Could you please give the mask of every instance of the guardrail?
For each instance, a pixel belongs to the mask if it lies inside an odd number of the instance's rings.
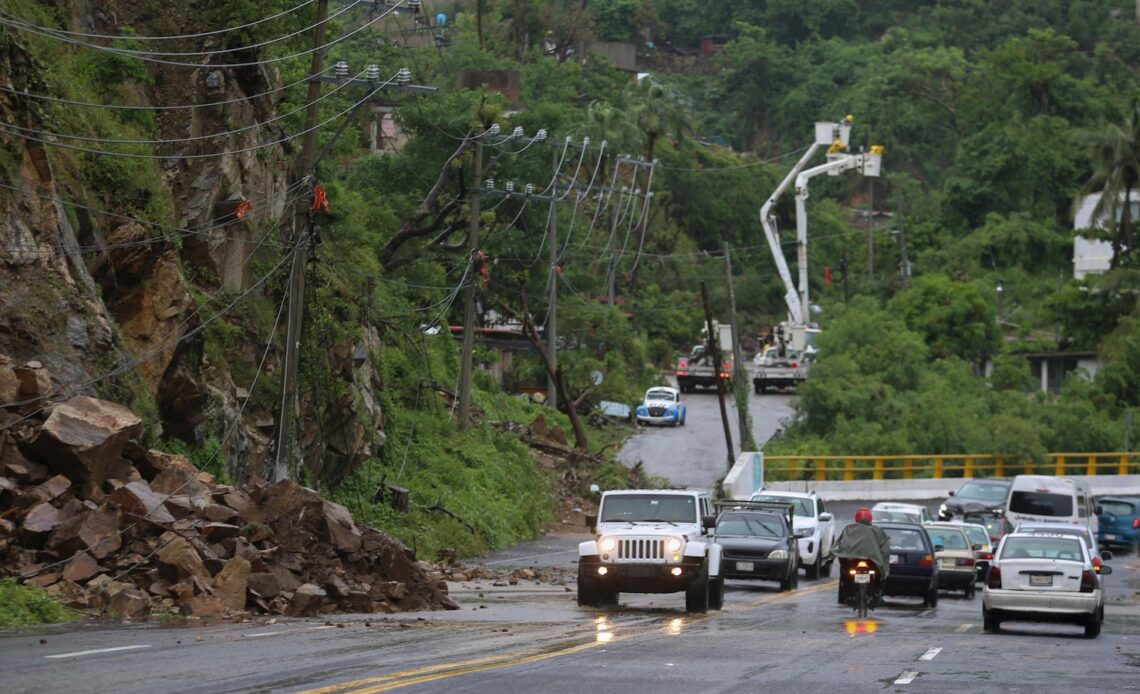
[[[1001,477],[1023,474],[1036,474],[1061,476],[1084,475],[1117,475],[1140,474],[1140,452],[1101,452],[1097,453],[1051,453],[1045,462],[1008,462],[1005,456],[980,454],[875,456],[865,455],[832,456],[764,455],[764,475],[766,480],[790,480],[841,481],[940,478]]]

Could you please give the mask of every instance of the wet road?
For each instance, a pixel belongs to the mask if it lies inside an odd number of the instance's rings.
[[[210,692],[249,691],[376,692],[397,689],[412,692],[691,692],[824,691],[1021,692],[1136,691],[1140,676],[1140,559],[1129,553],[1112,559],[1104,630],[1097,640],[1084,639],[1078,626],[1004,623],[1001,634],[982,634],[980,594],[972,600],[942,592],[937,608],[923,608],[919,599],[891,599],[867,620],[854,620],[851,609],[836,605],[834,579],[801,580],[798,591],[780,594],[775,583],[728,581],[724,611],[686,615],[683,595],[622,595],[617,608],[578,608],[573,583],[465,581],[448,585],[462,609],[451,612],[348,616],[201,627],[91,625],[0,634],[0,667],[4,692]],[[529,568],[562,571],[572,578],[581,534],[549,536],[492,555],[479,562],[493,569]],[[654,430],[637,437],[644,452],[658,445],[674,451],[685,435],[720,435],[716,397],[690,396],[690,425],[680,430]],[[829,509],[843,522],[867,502],[830,502]],[[691,483],[706,487],[724,471],[715,466]],[[651,474],[665,473],[654,461]]]

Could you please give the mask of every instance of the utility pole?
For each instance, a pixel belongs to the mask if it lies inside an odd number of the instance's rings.
[[[289,281],[289,299],[281,396],[276,446],[276,456],[272,476],[274,481],[291,478],[296,469],[293,463],[295,443],[295,423],[298,408],[296,385],[299,358],[300,336],[304,307],[305,273],[309,254],[310,196],[306,195],[295,206],[291,240],[294,250]],[[313,176],[317,140],[316,125],[319,113],[320,82],[316,80],[323,71],[323,58],[328,4],[327,0],[318,0],[305,123],[305,133],[302,146],[301,163],[296,175],[298,180],[306,182],[307,190]]]
[[[873,280],[874,276],[874,250],[873,227],[874,201],[874,178],[868,178],[868,198],[869,200],[867,222],[867,268],[868,278]]]
[[[557,373],[557,289],[558,275],[556,266],[557,262],[557,212],[556,208],[557,196],[557,179],[560,159],[557,147],[552,147],[552,184],[550,192],[551,197],[547,235],[549,267],[549,285],[547,333],[547,350],[549,355],[553,373]],[[557,407],[557,384],[554,378],[548,375],[548,401]]]
[[[758,449],[752,434],[749,407],[749,389],[741,386],[747,381],[747,372],[741,355],[741,342],[735,303],[734,283],[729,245],[726,240],[724,244],[725,262],[728,296],[730,307],[730,321],[733,344],[734,371],[733,376],[735,401],[738,413],[738,422],[742,451],[750,451]]]
[[[711,308],[706,283],[702,280],[700,284],[709,340],[712,351],[712,356],[717,374],[716,380],[719,405],[727,449],[727,470],[731,470],[734,464],[734,449],[725,400],[725,390],[724,379],[720,378],[719,373],[723,360],[716,329],[713,323]]]
[[[900,190],[898,200],[898,209],[899,221],[898,225],[899,241],[901,280],[901,285],[903,289],[909,288],[910,280],[910,265],[907,253],[905,228],[904,198]]]
[[[469,196],[470,217],[467,240],[468,262],[468,271],[466,275],[464,325],[460,370],[458,418],[460,431],[465,431],[469,426],[474,340],[476,266],[480,220],[480,193],[479,188],[482,175],[483,143],[481,135],[476,135],[473,184]]]

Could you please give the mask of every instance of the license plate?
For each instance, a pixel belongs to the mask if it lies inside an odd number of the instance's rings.
[[[1053,578],[1051,575],[1031,575],[1029,583],[1030,586],[1052,586]]]
[[[871,583],[871,575],[864,573],[857,573],[854,577],[854,582],[858,584]]]
[[[894,564],[898,563],[899,561],[899,556],[896,554],[893,554],[889,555],[889,563]]]
[[[1105,534],[1105,536],[1104,536],[1106,540],[1114,540],[1118,539],[1117,535],[1113,534]]]
[[[738,571],[747,571],[749,572],[754,570],[754,562],[736,562],[736,567]]]

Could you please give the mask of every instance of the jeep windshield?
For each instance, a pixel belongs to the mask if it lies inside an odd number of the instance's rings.
[[[624,494],[606,497],[600,515],[600,522],[667,522],[698,523],[696,498],[691,496],[655,494]]]

